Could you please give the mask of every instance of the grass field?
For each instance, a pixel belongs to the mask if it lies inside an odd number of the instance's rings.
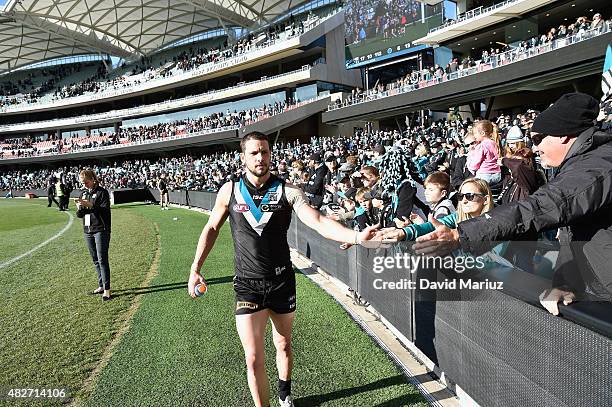
[[[86,295],[98,283],[83,238],[79,219],[65,234],[34,253],[0,270],[0,350],[0,388],[19,387],[68,387],[75,403],[90,406],[161,405],[252,406],[248,391],[242,350],[235,329],[233,314],[233,251],[229,228],[225,226],[204,268],[210,290],[204,298],[193,300],[186,294],[186,281],[197,238],[206,220],[205,214],[179,209],[161,212],[156,206],[127,205],[113,208],[113,227],[110,256],[114,300],[104,303],[97,297]],[[421,395],[405,379],[382,351],[358,327],[335,301],[304,276],[297,275],[298,303],[293,345],[295,354],[293,390],[297,406],[384,406],[427,405]],[[69,219],[66,215],[47,208],[44,201],[2,200],[0,204],[0,264],[46,240],[64,227]],[[272,397],[277,398],[273,346],[269,339],[266,344],[268,370],[272,386]]]

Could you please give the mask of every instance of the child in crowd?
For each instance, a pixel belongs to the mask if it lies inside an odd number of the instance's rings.
[[[471,173],[477,178],[485,180],[490,184],[498,184],[501,180],[501,168],[499,164],[500,152],[496,127],[489,120],[479,120],[474,126],[473,131],[473,135],[477,145],[467,153],[467,166]]]
[[[354,219],[355,223],[355,227],[358,231],[362,231],[368,226],[373,225],[377,223],[377,219],[374,213],[371,199],[369,199],[370,189],[366,187],[358,189],[355,196],[356,201],[359,205],[355,211],[355,215]]]
[[[452,202],[449,198],[451,188],[449,175],[447,173],[438,171],[431,174],[426,178],[424,183],[425,189],[425,197],[428,204],[430,205],[433,218],[439,219],[449,215],[455,212],[455,208]]]

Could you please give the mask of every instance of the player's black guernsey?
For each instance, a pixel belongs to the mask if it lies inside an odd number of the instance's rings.
[[[292,269],[289,248],[287,241],[287,231],[290,225],[292,208],[285,194],[285,182],[272,174],[269,180],[259,189],[255,188],[243,174],[239,181],[232,181],[232,191],[229,206],[229,216],[235,251],[235,262],[236,276],[244,278],[270,278]]]

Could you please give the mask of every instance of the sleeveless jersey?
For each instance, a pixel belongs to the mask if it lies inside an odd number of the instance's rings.
[[[237,181],[232,181],[232,191],[229,206],[229,217],[235,250],[235,262],[236,276],[244,278],[253,278],[257,279],[268,278],[279,275],[284,272],[292,270],[289,247],[287,241],[287,233],[292,217],[292,208],[286,196],[284,180],[272,175],[266,183],[259,189],[255,188],[244,175]]]

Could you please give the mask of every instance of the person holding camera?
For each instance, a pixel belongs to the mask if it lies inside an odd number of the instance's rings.
[[[102,294],[102,299],[106,301],[111,299],[110,284],[110,269],[108,256],[111,233],[111,221],[110,198],[108,191],[99,185],[99,181],[94,171],[90,169],[85,169],[80,172],[79,177],[84,189],[80,197],[74,199],[77,209],[77,217],[82,218],[85,237],[86,242],[98,276],[98,287],[91,294]]]

